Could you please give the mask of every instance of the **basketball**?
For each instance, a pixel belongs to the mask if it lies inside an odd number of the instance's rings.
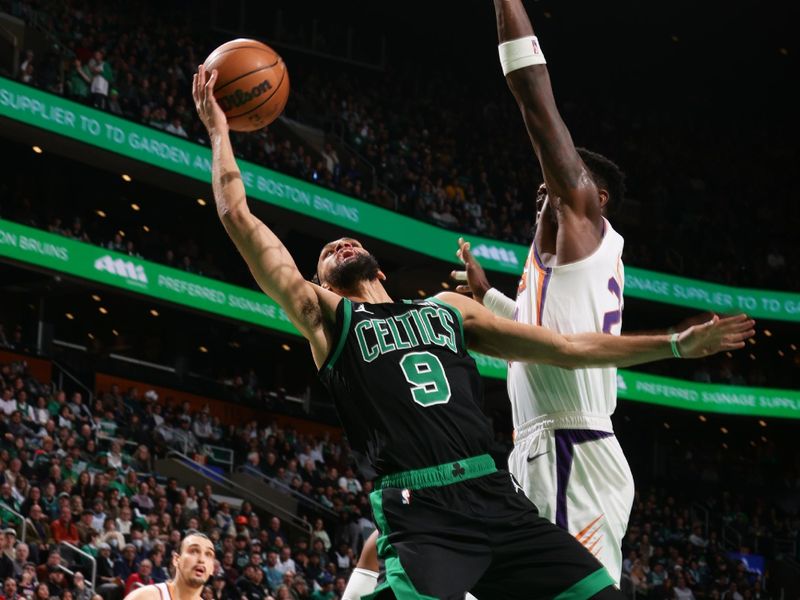
[[[283,111],[287,102],[290,88],[288,72],[285,64],[279,55],[270,47],[256,40],[242,38],[223,43],[211,53],[203,64],[209,75],[214,68],[219,72],[214,91],[215,98],[226,115],[231,130],[246,132],[258,130],[272,123]]]

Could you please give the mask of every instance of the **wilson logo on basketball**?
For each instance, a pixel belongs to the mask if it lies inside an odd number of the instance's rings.
[[[238,89],[231,94],[218,98],[217,101],[224,112],[240,107],[255,98],[263,94],[273,87],[267,79],[252,88],[248,91]]]

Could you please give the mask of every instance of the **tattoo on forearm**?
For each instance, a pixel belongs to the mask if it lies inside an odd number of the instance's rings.
[[[226,172],[221,175],[220,180],[221,184],[223,187],[236,180],[241,180],[242,178],[240,172]]]

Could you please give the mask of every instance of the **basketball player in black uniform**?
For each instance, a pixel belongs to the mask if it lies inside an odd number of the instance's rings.
[[[572,536],[542,518],[506,472],[498,470],[487,452],[493,435],[480,410],[481,389],[478,371],[466,348],[510,360],[548,363],[564,367],[628,365],[680,355],[692,358],[742,346],[754,323],[743,316],[713,321],[684,331],[674,340],[667,336],[620,337],[594,333],[568,336],[498,318],[473,300],[451,292],[424,301],[394,303],[381,284],[385,277],[374,258],[354,239],[344,238],[325,245],[318,260],[319,285],[305,281],[284,245],[247,207],[245,189],[232,150],[225,116],[213,98],[216,71],[209,78],[201,66],[195,76],[193,94],[199,115],[208,130],[212,148],[212,183],[219,217],[262,289],[279,303],[290,320],[310,343],[313,359],[333,397],[363,476],[376,479],[371,501],[379,531],[378,551],[386,566],[386,578],[370,598],[462,599],[468,590],[481,599],[621,597],[608,573]]]

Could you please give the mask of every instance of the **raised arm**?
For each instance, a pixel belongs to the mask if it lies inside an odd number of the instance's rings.
[[[259,219],[251,213],[247,204],[245,188],[232,149],[226,117],[214,98],[213,90],[217,77],[216,70],[208,77],[202,64],[193,79],[193,96],[198,114],[208,130],[212,151],[212,184],[218,216],[229,236],[239,251],[262,290],[280,305],[290,320],[311,345],[315,361],[318,366],[323,363],[328,353],[331,338],[325,323],[331,321],[340,297],[305,280],[287,249],[277,236]]]
[[[602,230],[602,216],[597,189],[576,150],[572,138],[557,109],[547,67],[532,26],[521,0],[494,0],[500,53],[507,82],[518,104],[535,152],[542,168],[551,203],[556,202],[556,210],[568,209],[577,216],[586,218],[597,228],[598,240]]]
[[[461,312],[470,349],[507,360],[547,364],[564,368],[602,367],[609,366],[623,367],[675,357],[686,358],[699,358],[723,351],[738,349],[744,346],[744,340],[754,334],[753,321],[742,315],[721,319],[717,317],[702,325],[691,327],[677,334],[674,343],[671,335],[616,336],[607,334],[590,333],[562,335],[545,328],[532,326],[497,317],[476,302],[452,292],[446,292],[439,295],[442,300],[454,306]]]

